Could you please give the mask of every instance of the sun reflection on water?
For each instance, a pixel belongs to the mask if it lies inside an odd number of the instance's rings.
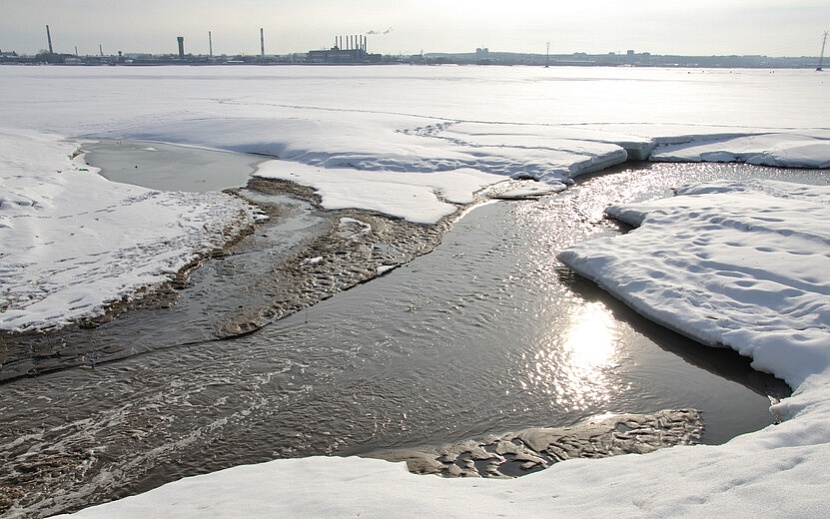
[[[574,306],[566,320],[566,329],[547,330],[540,340],[539,347],[527,364],[528,382],[526,390],[541,391],[551,396],[554,404],[569,411],[584,409],[611,400],[614,383],[609,377],[609,372],[617,363],[616,321],[603,303],[593,302]]]
[[[577,309],[572,322],[572,326],[567,332],[564,346],[570,355],[573,367],[587,374],[594,373],[597,369],[609,365],[614,355],[614,333],[615,323],[607,308],[602,303],[590,303]]]

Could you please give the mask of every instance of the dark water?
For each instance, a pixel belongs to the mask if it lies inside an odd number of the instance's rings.
[[[496,203],[478,208],[457,223],[438,249],[381,278],[341,294],[250,335],[228,341],[196,341],[97,366],[94,370],[72,369],[4,384],[0,392],[0,458],[7,469],[0,482],[0,499],[29,511],[15,515],[45,515],[143,491],[183,476],[282,457],[324,454],[360,454],[383,448],[443,443],[534,426],[562,426],[604,412],[652,412],[660,409],[694,407],[704,410],[705,441],[714,444],[773,423],[768,396],[786,391],[780,383],[749,368],[748,361],[726,350],[711,350],[645,321],[592,285],[567,271],[554,259],[557,252],[572,243],[621,230],[601,215],[608,204],[669,195],[671,188],[687,181],[750,176],[826,184],[821,172],[710,165],[657,165],[624,169],[588,179],[562,193],[539,201]],[[175,340],[175,326],[166,327],[162,341]],[[121,332],[124,341],[136,340],[127,328]],[[225,298],[219,283],[213,296]]]
[[[217,191],[227,188],[244,186],[250,177],[251,167],[265,158],[256,156],[208,149],[138,141],[101,139],[83,144],[87,161],[102,169],[101,174],[110,181],[136,184],[150,189],[197,192]]]

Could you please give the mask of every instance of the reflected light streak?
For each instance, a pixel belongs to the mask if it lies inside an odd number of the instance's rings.
[[[569,324],[566,329],[549,330],[527,367],[529,382],[525,388],[544,392],[552,397],[554,403],[569,410],[584,409],[605,401],[609,401],[614,388],[606,370],[615,366],[617,354],[616,323],[609,310],[601,303],[594,302],[575,306],[568,320]]]
[[[572,327],[567,331],[564,346],[570,356],[572,367],[577,371],[589,375],[610,364],[613,359],[615,351],[614,331],[615,323],[609,311],[601,303],[590,303],[579,308],[572,323]]]

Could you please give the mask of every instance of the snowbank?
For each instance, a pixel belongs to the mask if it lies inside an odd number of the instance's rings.
[[[825,345],[830,329],[830,277],[830,257],[826,253],[830,239],[830,187],[800,185],[767,181],[741,182],[729,181],[677,189],[678,196],[650,203],[608,208],[608,213],[640,228],[623,236],[589,242],[560,253],[559,258],[571,268],[594,281],[645,316],[710,346],[727,346],[752,359],[754,368],[776,374],[796,388],[811,375],[830,367],[830,352]]]
[[[686,144],[667,146],[657,150],[651,155],[651,159],[657,161],[708,162],[743,162],[755,165],[789,167],[826,168],[830,167],[830,141],[827,136],[818,138],[807,135],[772,133],[768,134],[744,136],[707,142],[696,141]]]
[[[827,516],[826,485],[816,473],[830,461],[828,450],[813,446],[758,450],[733,445],[733,455],[726,455],[729,449],[679,447],[642,456],[631,455],[597,460],[572,460],[522,478],[511,480],[477,479],[450,479],[409,474],[404,465],[368,459],[342,458],[311,458],[282,460],[254,466],[238,467],[217,473],[184,479],[142,495],[84,510],[72,516],[86,519],[159,517],[180,518],[259,517],[323,518],[338,517],[384,518],[395,517],[441,518],[496,517],[582,517],[618,519],[622,517],[729,517],[750,518],[765,517],[814,518]],[[739,470],[748,465],[758,468],[750,473]]]
[[[164,282],[189,263],[222,245],[231,237],[252,224],[253,209],[235,197],[218,193],[207,194],[169,193],[112,183],[101,177],[77,155],[78,147],[56,136],[28,131],[0,130],[0,243],[0,330],[20,331],[59,326],[77,319],[93,317],[103,312],[105,304],[131,297],[138,291]]]
[[[286,180],[315,188],[322,199],[322,206],[327,209],[361,208],[405,219],[414,223],[431,224],[456,212],[461,204],[473,203],[475,193],[488,186],[505,181],[504,177],[469,169],[463,169],[432,173],[401,173],[393,174],[370,171],[357,171],[340,168],[325,169],[279,160],[261,163],[254,175],[263,178]]]

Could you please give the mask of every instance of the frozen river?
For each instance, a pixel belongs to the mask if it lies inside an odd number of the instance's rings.
[[[0,475],[0,515],[44,516],[139,492],[188,475],[288,456],[372,454],[385,449],[454,442],[527,427],[568,425],[604,412],[652,412],[665,408],[700,408],[706,425],[703,442],[718,443],[774,422],[768,402],[786,391],[779,382],[755,372],[733,352],[707,349],[646,321],[558,264],[555,254],[571,244],[622,230],[601,215],[606,205],[667,195],[680,183],[749,176],[825,184],[819,172],[716,165],[655,164],[587,178],[562,193],[536,201],[494,203],[479,208],[462,218],[435,251],[383,276],[240,338],[216,341],[214,325],[223,312],[272,302],[276,288],[266,283],[272,259],[320,230],[321,215],[298,202],[288,228],[262,227],[242,254],[210,260],[180,287],[179,304],[160,312],[135,311],[91,334],[72,327],[60,353],[84,356],[71,337],[95,337],[94,351],[123,359],[50,373],[1,384],[0,458],[9,470]],[[632,69],[437,67],[136,68],[4,67],[0,85],[13,94],[3,102],[4,123],[12,129],[114,139],[144,139],[220,149],[205,164],[223,164],[240,186],[257,157],[228,154],[234,150],[276,157],[298,170],[319,167],[339,175],[450,172],[465,168],[492,175],[534,176],[555,181],[657,146],[688,161],[704,155],[722,160],[796,160],[826,135],[826,87],[813,71],[704,71]],[[170,146],[149,144],[132,150],[132,159],[98,157],[105,176],[121,182],[137,173],[156,189],[184,188]],[[186,189],[211,190],[223,187],[222,175],[201,176]],[[150,152],[169,169],[150,176],[142,157]],[[758,133],[771,136],[730,141],[730,136]],[[24,185],[23,195],[40,196],[36,188]],[[11,153],[4,168],[22,158]],[[193,149],[189,161],[206,157]],[[38,361],[61,363],[48,355]]]
[[[4,384],[1,399],[0,454],[6,463],[25,468],[24,484],[40,481],[50,484],[50,494],[15,498],[33,508],[62,509],[143,491],[183,476],[282,457],[365,454],[382,449],[440,444],[530,427],[568,425],[605,412],[648,413],[667,408],[701,408],[706,427],[703,441],[714,444],[773,423],[769,397],[787,394],[784,384],[750,369],[747,360],[728,350],[711,350],[646,321],[591,284],[569,273],[554,258],[567,245],[621,229],[601,215],[608,204],[670,195],[670,188],[686,181],[753,176],[823,183],[818,173],[731,165],[653,165],[623,169],[584,180],[565,192],[536,201],[502,202],[479,207],[459,221],[435,251],[367,284],[356,287],[244,337],[224,341],[198,340],[200,320],[181,322],[182,313],[156,315],[152,327],[158,349],[88,370],[72,369]],[[113,344],[133,345],[137,334],[147,334],[147,324],[128,319],[109,335]],[[234,286],[212,280],[208,298],[221,300],[235,297]],[[205,265],[211,276],[222,276],[221,260]],[[249,254],[246,268],[256,269],[257,255]],[[2,483],[12,488],[21,483],[20,475]]]

